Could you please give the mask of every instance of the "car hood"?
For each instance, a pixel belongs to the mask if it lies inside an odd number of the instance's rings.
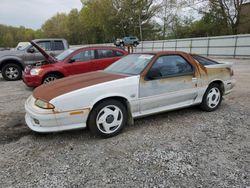
[[[94,72],[86,73],[68,77],[62,79],[56,80],[50,83],[41,85],[34,90],[33,95],[34,98],[43,100],[44,101],[48,102],[54,98],[59,96],[73,91],[76,90],[95,85],[127,77],[129,77],[125,75],[108,73],[103,71],[98,71]]]

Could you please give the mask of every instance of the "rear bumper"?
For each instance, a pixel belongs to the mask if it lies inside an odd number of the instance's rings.
[[[36,87],[42,84],[42,77],[38,76],[26,75],[28,74],[23,73],[22,79],[25,84],[29,87]]]
[[[226,95],[232,92],[233,89],[235,85],[236,81],[235,79],[231,79],[233,80],[224,81],[224,95]]]

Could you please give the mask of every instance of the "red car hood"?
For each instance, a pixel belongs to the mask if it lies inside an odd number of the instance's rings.
[[[56,80],[50,83],[41,85],[34,90],[33,95],[36,99],[40,99],[44,101],[48,102],[54,98],[56,97],[72,91],[90,86],[110,81],[118,79],[127,77],[128,76],[117,74],[113,74],[102,71],[98,71],[94,72],[86,73],[68,77],[62,79]]]

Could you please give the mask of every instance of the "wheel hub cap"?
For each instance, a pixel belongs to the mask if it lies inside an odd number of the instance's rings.
[[[207,104],[210,108],[214,108],[219,104],[221,96],[220,90],[217,88],[216,87],[212,88],[208,93],[207,98]]]
[[[100,110],[97,116],[96,121],[97,128],[102,132],[106,134],[110,134],[114,132],[119,129],[119,128],[122,124],[123,120],[123,116],[122,112],[120,108],[114,105],[108,105]]]
[[[12,79],[17,78],[19,74],[18,70],[14,67],[10,67],[6,70],[6,74],[8,78]]]
[[[106,119],[106,122],[110,124],[111,123],[114,121],[114,116],[112,115],[108,115]]]

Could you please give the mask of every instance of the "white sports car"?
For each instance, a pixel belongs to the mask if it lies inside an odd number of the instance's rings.
[[[90,131],[98,135],[106,137],[110,137],[118,134],[126,124],[132,123],[134,118],[194,105],[200,105],[203,110],[210,111],[216,110],[219,106],[222,100],[222,96],[231,92],[235,82],[233,76],[232,64],[223,63],[219,63],[201,56],[180,52],[164,51],[166,52],[138,53],[129,55],[119,60],[103,71],[93,72],[74,76],[54,81],[36,88],[33,93],[27,100],[25,104],[26,113],[25,120],[30,129],[39,132],[54,132],[89,127]]]

